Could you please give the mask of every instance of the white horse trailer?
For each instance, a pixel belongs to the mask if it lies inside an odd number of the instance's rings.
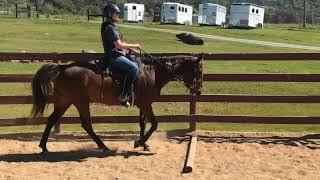
[[[226,21],[226,11],[227,13],[226,7],[217,4],[207,3],[202,3],[204,4],[199,4],[199,10],[198,23],[201,25],[224,25]]]
[[[125,4],[124,5],[124,16],[123,21],[128,22],[134,22],[143,23],[144,19],[144,11],[145,9],[144,4],[127,3]]]
[[[184,4],[169,2],[167,2],[162,4],[161,13],[161,22],[164,23],[172,23],[192,25],[192,18],[193,8],[190,6],[184,5]]]
[[[255,27],[261,28],[263,27],[264,15],[264,7],[249,3],[233,3],[231,6],[230,10],[229,25],[231,27],[238,27],[253,28],[257,28]]]

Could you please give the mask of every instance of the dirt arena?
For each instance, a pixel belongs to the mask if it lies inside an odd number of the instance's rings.
[[[104,141],[116,153],[106,154],[98,151],[94,142],[83,133],[70,133],[59,136],[52,135],[48,144],[48,149],[52,152],[45,157],[38,154],[40,150],[38,145],[41,134],[0,135],[0,179],[138,179],[219,179],[315,179],[320,179],[320,134],[307,135],[303,134],[273,133],[233,133],[211,132],[199,132],[196,156],[193,173],[187,174],[181,174],[185,159],[188,139],[184,132],[173,131],[171,132],[155,134],[149,143],[153,148],[151,152],[145,152],[140,149],[133,149],[133,140],[137,138],[137,133],[98,133]]]

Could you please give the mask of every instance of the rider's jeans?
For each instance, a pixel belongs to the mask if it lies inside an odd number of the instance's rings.
[[[124,88],[122,93],[126,94],[129,93],[130,88],[133,82],[136,80],[138,71],[139,70],[137,65],[133,62],[128,59],[128,58],[124,56],[120,56],[116,58],[111,62],[111,66],[121,71],[125,74],[125,77]]]

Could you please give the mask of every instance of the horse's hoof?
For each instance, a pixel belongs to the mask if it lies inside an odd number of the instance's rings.
[[[141,146],[141,144],[139,140],[135,140],[134,143],[134,148],[137,148]]]
[[[45,156],[49,154],[49,151],[47,149],[43,150],[40,154],[40,155]]]
[[[152,149],[149,145],[145,144],[144,145],[144,151],[151,151]]]

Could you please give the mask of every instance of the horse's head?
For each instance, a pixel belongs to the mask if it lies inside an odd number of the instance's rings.
[[[186,57],[182,58],[182,60],[173,66],[175,78],[176,79],[183,82],[186,87],[189,88],[191,93],[193,94],[197,94],[197,95],[201,94],[202,87],[203,81],[203,71],[202,64],[203,54],[202,54],[198,56],[200,57]]]
[[[199,57],[189,56],[175,56],[164,58],[164,62],[161,57],[159,60],[163,63],[163,65],[169,72],[169,73],[172,77],[174,79],[181,82],[188,88],[189,88],[191,93],[199,95],[201,93],[203,78],[203,74],[202,63],[203,55],[199,55]]]

